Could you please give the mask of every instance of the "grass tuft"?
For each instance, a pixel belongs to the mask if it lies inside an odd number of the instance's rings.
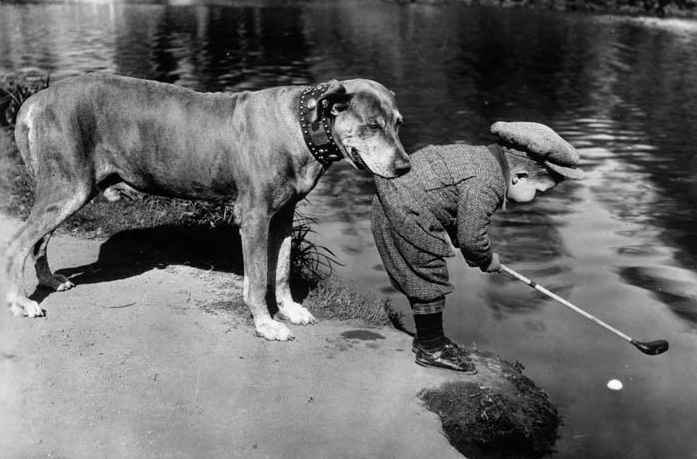
[[[7,128],[0,128],[0,212],[18,216],[23,219],[27,217],[34,202],[34,185],[33,180],[22,164],[13,137],[12,130]]]
[[[319,246],[311,241],[308,237],[316,232],[311,227],[317,222],[313,219],[305,216],[300,213],[296,212],[294,219],[292,243],[291,244],[291,266],[292,272],[301,277],[303,281],[307,282],[311,285],[315,285],[321,281],[329,278],[332,274],[334,265],[344,266],[338,262],[333,252],[329,249],[323,246]]]
[[[0,127],[9,127],[14,128],[16,117],[19,109],[25,100],[35,93],[48,87],[50,83],[50,75],[40,72],[31,71],[13,74],[9,74],[0,76]]]
[[[369,297],[359,292],[351,285],[344,283],[333,276],[319,281],[315,287],[311,288],[303,301],[303,305],[312,311],[315,316],[321,319],[346,320],[361,320],[371,325],[382,326],[393,324],[395,320],[401,321],[401,313],[393,309],[389,300],[385,297]]]

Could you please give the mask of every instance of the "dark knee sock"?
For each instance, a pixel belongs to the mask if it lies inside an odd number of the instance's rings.
[[[445,338],[442,321],[442,312],[436,313],[414,315],[417,337],[418,341],[423,349],[430,351],[440,350],[445,344]]]

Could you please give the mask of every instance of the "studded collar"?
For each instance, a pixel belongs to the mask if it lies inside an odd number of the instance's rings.
[[[299,119],[305,143],[312,154],[325,168],[330,166],[334,162],[341,160],[343,158],[343,154],[333,137],[332,132],[332,119],[325,115],[323,108],[317,111],[317,104],[326,104],[326,100],[319,101],[329,87],[328,83],[322,83],[316,86],[309,87],[302,92],[299,102]],[[321,116],[314,116],[316,112]]]

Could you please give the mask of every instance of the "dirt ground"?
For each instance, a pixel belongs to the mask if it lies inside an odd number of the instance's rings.
[[[437,416],[424,408],[417,397],[419,390],[464,377],[442,370],[427,370],[414,364],[410,336],[389,328],[376,328],[348,322],[325,322],[309,327],[291,326],[298,339],[288,343],[269,342],[255,337],[248,318],[222,305],[233,298],[241,301],[240,276],[181,264],[158,264],[153,253],[122,257],[122,267],[104,261],[105,241],[56,236],[49,247],[49,258],[54,269],[71,273],[78,286],[67,292],[53,293],[37,290],[33,295],[47,312],[43,319],[13,318],[8,308],[0,316],[0,450],[3,458],[252,458],[297,458],[301,457],[376,458],[463,457],[447,442]],[[0,215],[0,245],[19,225],[18,221]],[[0,280],[0,293],[4,299],[7,286],[3,268]],[[28,285],[36,285],[32,267],[27,268]]]

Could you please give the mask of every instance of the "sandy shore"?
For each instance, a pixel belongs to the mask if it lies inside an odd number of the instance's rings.
[[[99,281],[99,272],[83,278],[94,280],[62,293],[35,292],[48,316],[40,319],[12,318],[8,309],[0,317],[0,449],[4,458],[52,457],[65,458],[296,458],[303,457],[378,458],[462,458],[443,435],[438,417],[424,408],[417,397],[419,390],[459,378],[451,372],[425,369],[414,364],[410,337],[393,329],[368,327],[357,323],[322,322],[310,327],[291,326],[298,339],[288,343],[269,342],[255,337],[248,319],[217,306],[222,298],[240,294],[238,277],[179,265],[152,268],[127,278]],[[80,267],[93,271],[103,241],[56,236],[48,249],[53,269]],[[0,215],[0,244],[20,223]],[[34,286],[33,268],[28,267],[26,280]],[[4,299],[4,269],[0,289]]]

